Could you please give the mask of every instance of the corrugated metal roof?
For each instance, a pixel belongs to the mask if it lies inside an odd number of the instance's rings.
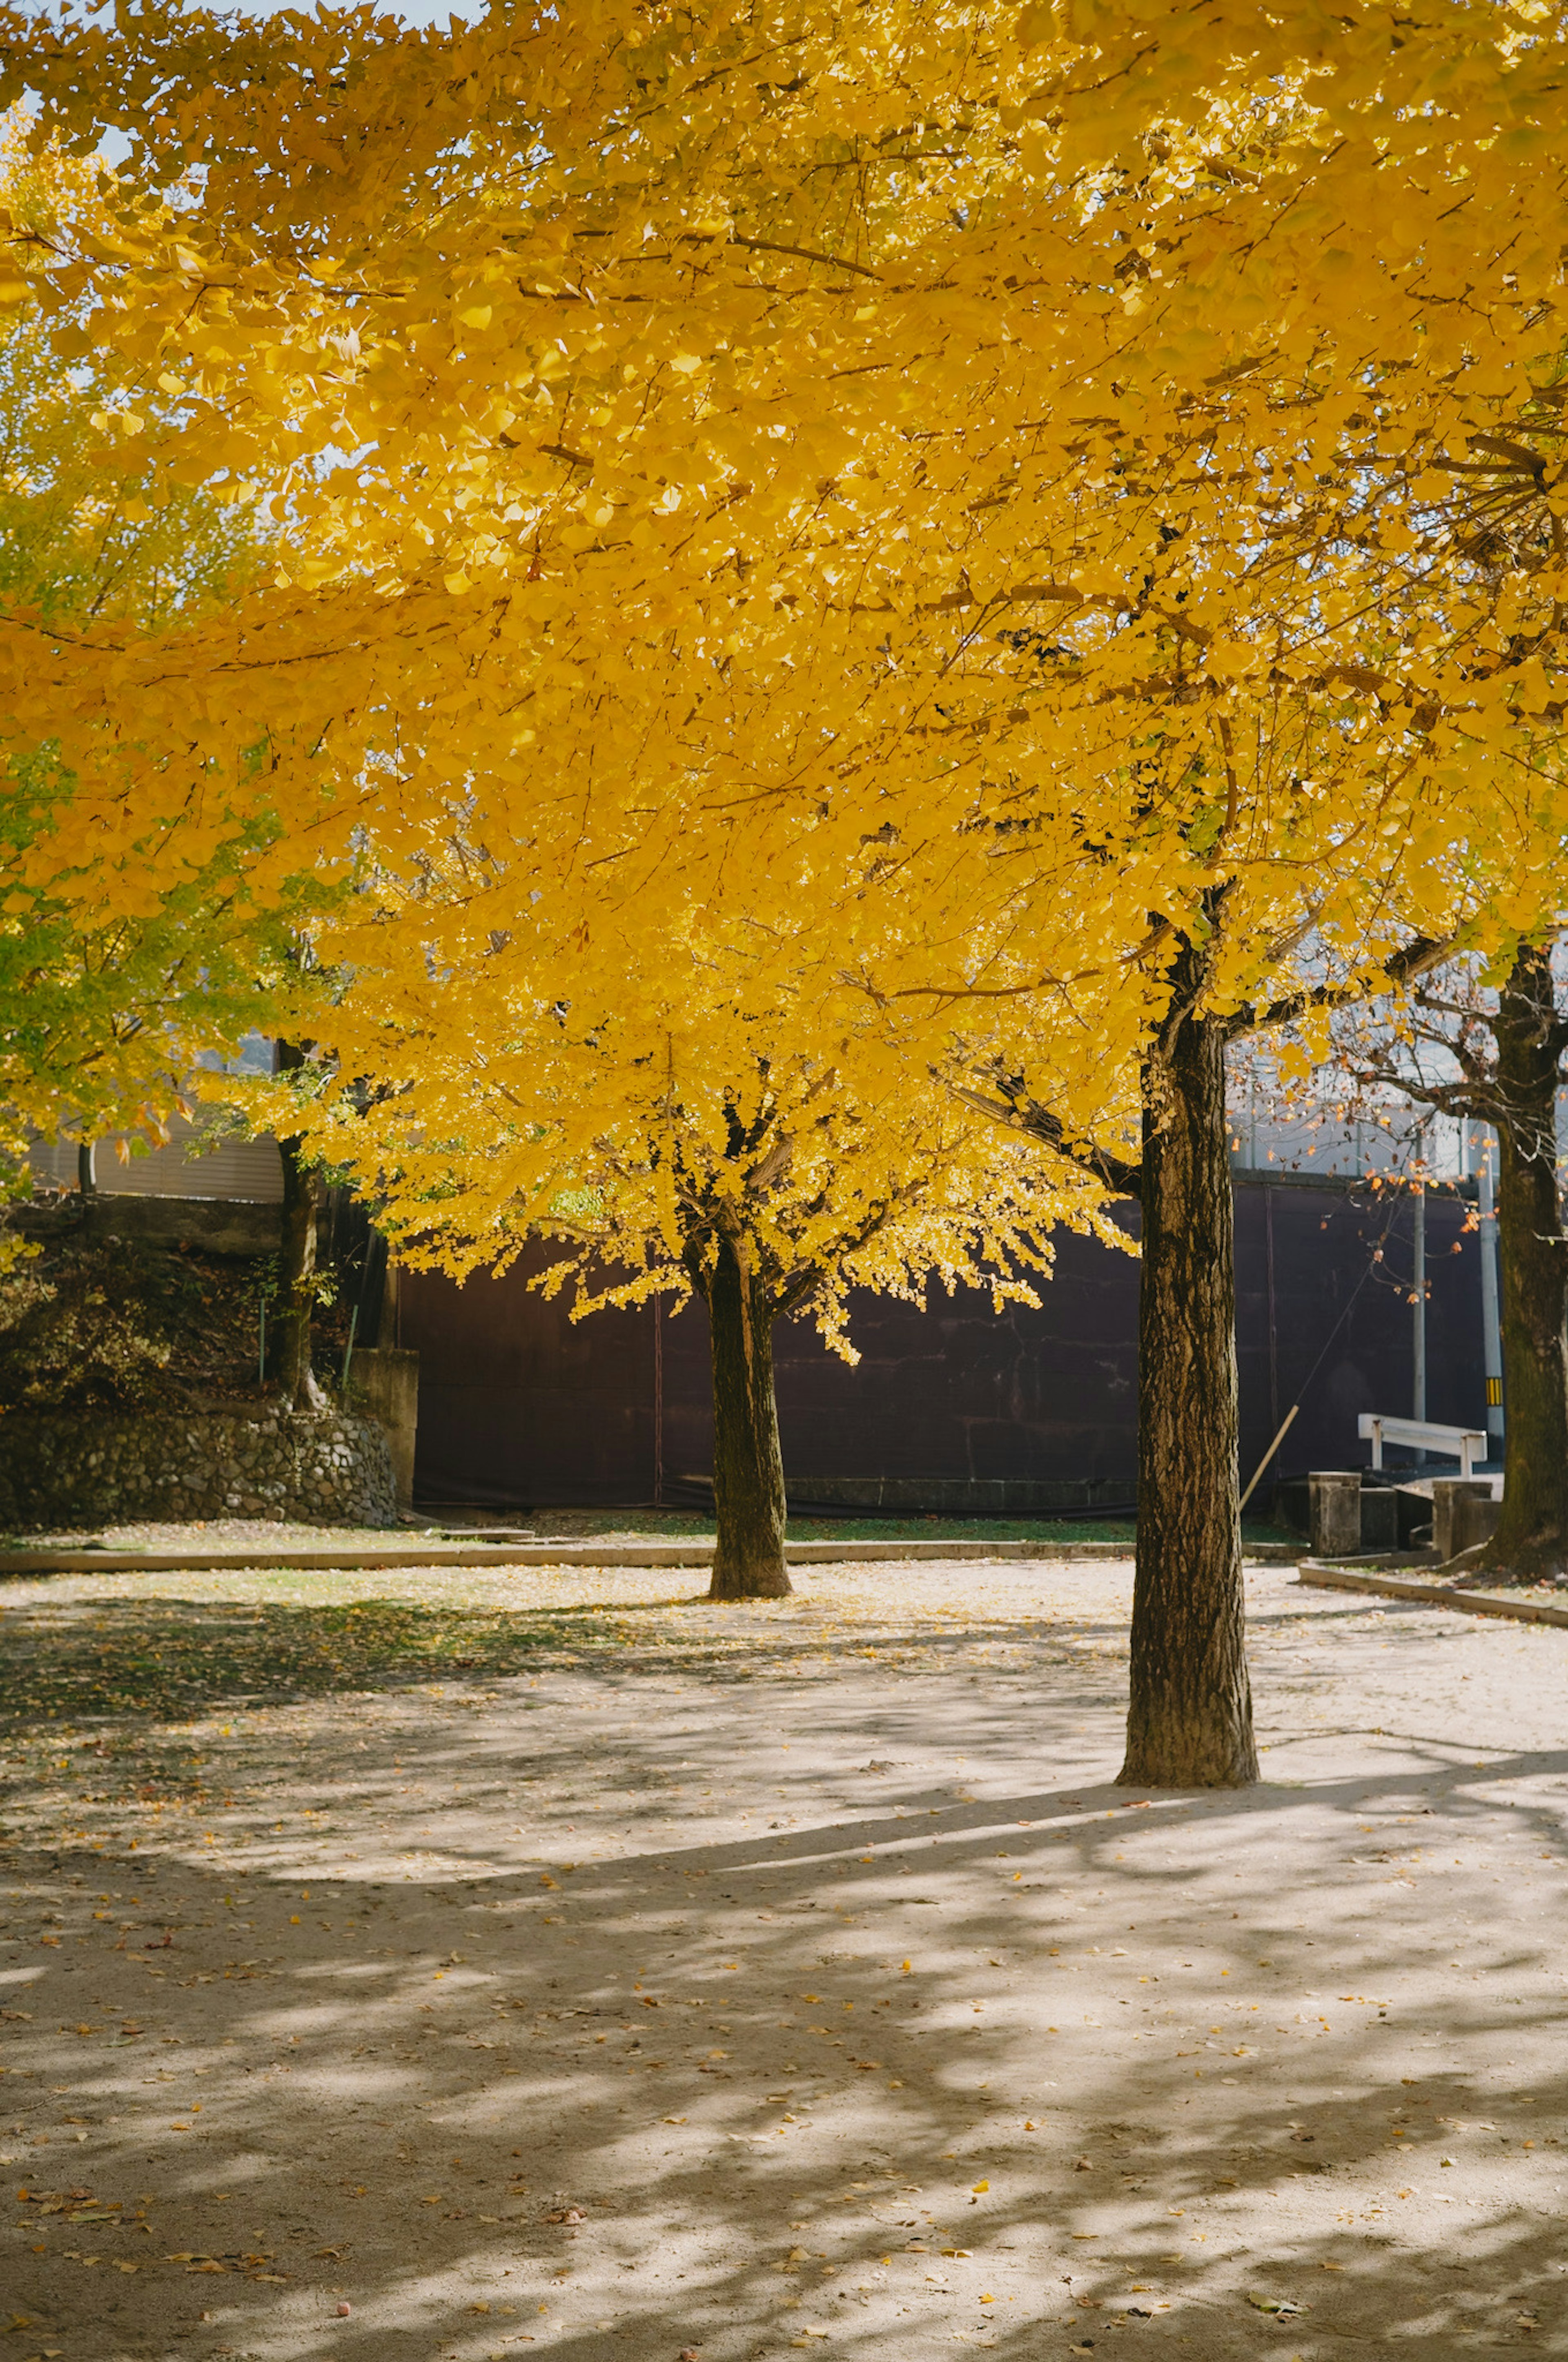
[[[103,1194],[278,1203],[283,1195],[281,1165],[276,1141],[269,1136],[223,1139],[197,1154],[190,1153],[192,1142],[214,1119],[200,1110],[194,1124],[176,1118],[168,1144],[121,1157],[115,1138],[94,1143],[93,1169],[95,1187]],[[77,1186],[78,1150],[74,1140],[35,1142],[29,1159],[38,1186],[71,1189]]]

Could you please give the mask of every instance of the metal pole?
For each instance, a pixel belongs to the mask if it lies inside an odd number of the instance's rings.
[[[1484,1127],[1477,1171],[1486,1430],[1500,1442],[1504,1433],[1503,1370],[1501,1344],[1492,1128]]]
[[[1272,1189],[1266,1182],[1263,1191],[1265,1206],[1267,1318],[1268,1330],[1270,1417],[1277,1423],[1279,1418],[1274,1215]]]
[[[1418,1422],[1427,1419],[1426,1260],[1426,1198],[1424,1178],[1416,1183],[1414,1218],[1413,1392],[1411,1415]],[[1417,1465],[1425,1464],[1426,1454],[1424,1449],[1416,1451]],[[1424,1135],[1418,1133],[1418,1156],[1424,1153]]]

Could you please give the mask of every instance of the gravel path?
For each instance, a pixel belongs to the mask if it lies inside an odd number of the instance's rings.
[[[913,2362],[970,2345],[1025,2362],[1111,2352],[1323,2362],[1387,2342],[1438,2359],[1513,2344],[1568,2356],[1568,1867],[1567,1633],[1295,1588],[1284,1569],[1248,1577],[1265,1783],[1245,1794],[1173,1795],[1115,1789],[1130,1569],[1049,1564],[811,1570],[793,1601],[716,1611],[669,1573],[98,1576],[7,1584],[0,1608],[6,1737],[0,1980],[6,2361],[252,2356],[258,2362],[469,2362],[548,2349],[575,2362],[758,2362],[795,2350]]]

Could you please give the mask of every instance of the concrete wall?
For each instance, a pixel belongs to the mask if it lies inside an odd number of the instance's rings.
[[[217,1255],[248,1258],[276,1253],[280,1242],[280,1209],[278,1204],[155,1196],[110,1196],[72,1194],[24,1200],[0,1209],[2,1225],[36,1240],[71,1234],[96,1241],[132,1241],[169,1245],[181,1244]]]

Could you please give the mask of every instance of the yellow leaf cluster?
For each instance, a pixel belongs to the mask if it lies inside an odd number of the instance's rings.
[[[433,35],[350,14],[246,25],[169,8],[16,39],[11,76],[70,137],[137,107],[141,148],[92,223],[62,219],[28,254],[63,329],[182,388],[176,469],[255,496],[281,547],[277,585],[156,646],[127,629],[0,644],[8,696],[83,767],[82,811],[111,859],[156,817],[170,850],[235,801],[260,744],[268,794],[325,866],[368,859],[378,886],[321,948],[354,979],[333,1026],[343,1073],[385,1083],[363,1162],[426,1211],[447,1192],[454,1234],[492,1241],[521,1208],[598,1245],[648,1242],[637,1286],[677,1260],[675,1130],[719,1197],[739,1183],[729,1129],[790,1139],[791,1223],[810,1222],[816,1139],[842,1170],[905,1109],[963,1164],[963,1093],[979,1076],[1058,1108],[1073,1136],[1115,1136],[1180,943],[1205,942],[1208,1005],[1235,1021],[1331,977],[1373,984],[1411,936],[1477,941],[1518,924],[1520,847],[1560,833],[1562,279],[1568,204],[1557,126],[1563,8],[1220,6],[975,11],[952,0],[880,0],[850,20],[806,0],[680,13],[609,0],[583,12],[507,9]],[[801,1111],[829,1070],[844,1083],[819,1136]],[[820,1235],[853,1236],[851,1184]],[[142,188],[200,171],[162,205]]]

